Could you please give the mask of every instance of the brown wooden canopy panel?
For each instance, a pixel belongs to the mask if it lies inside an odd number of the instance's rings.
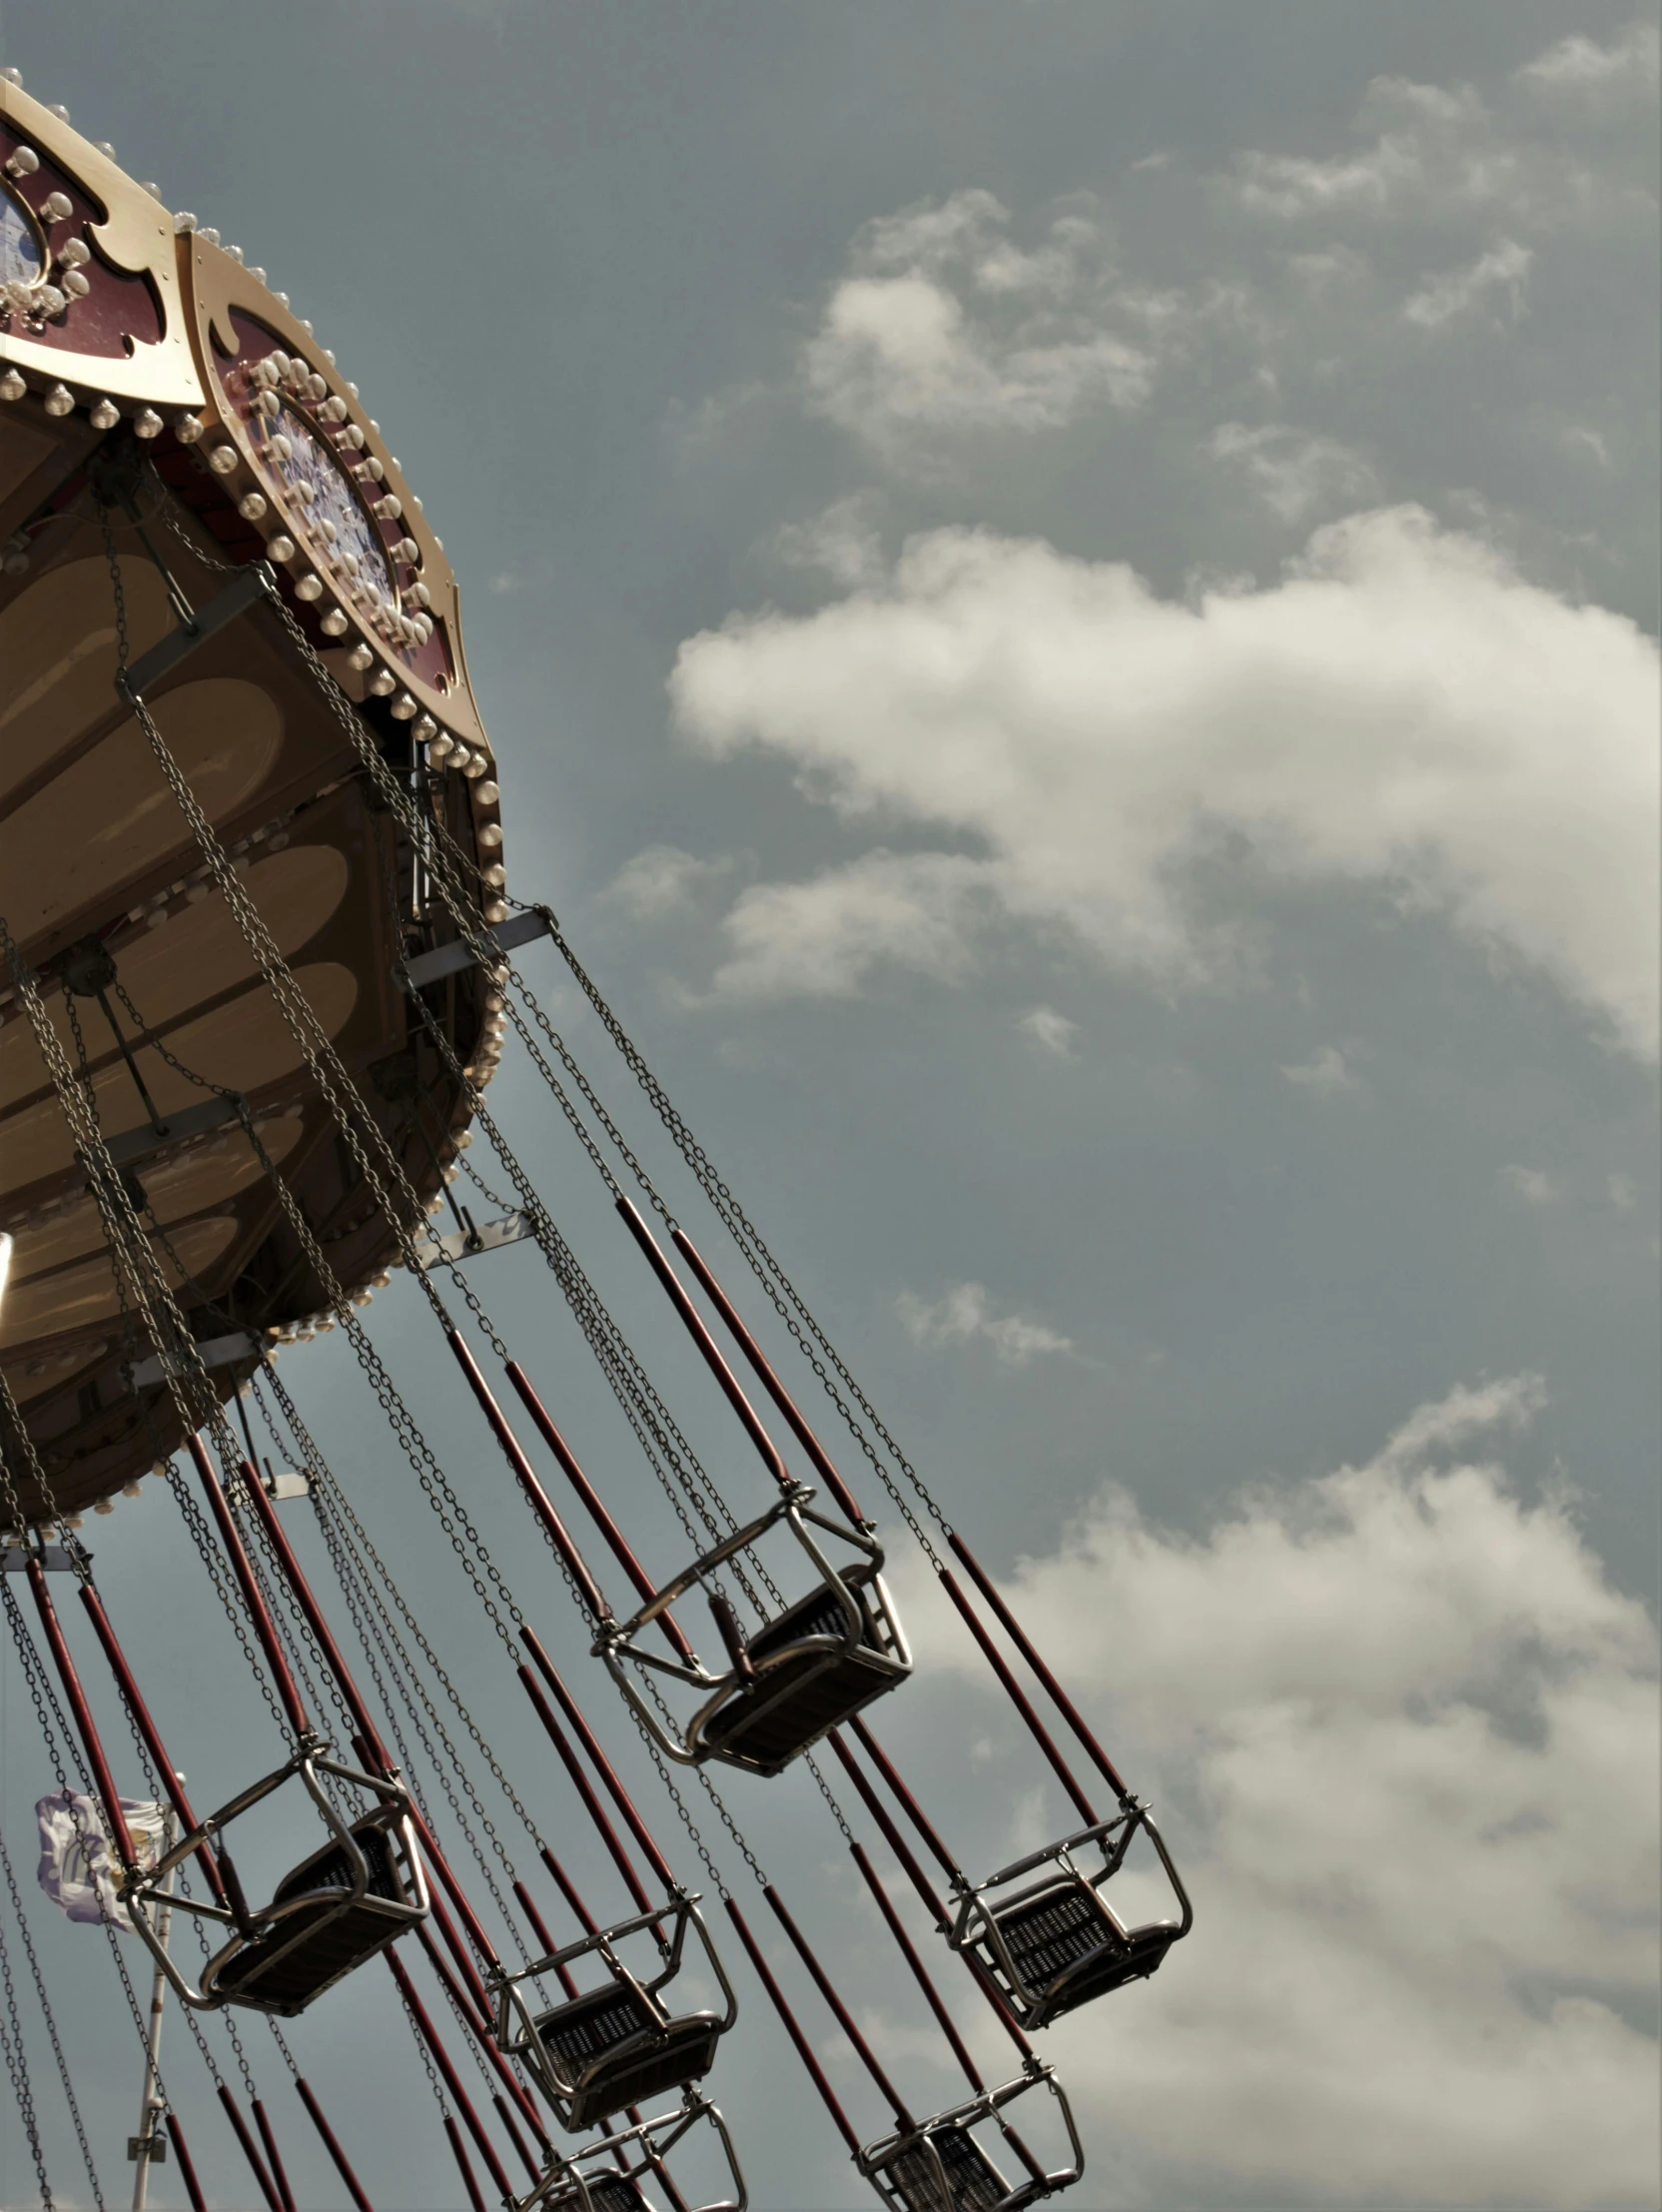
[[[455,585],[440,548],[353,389],[258,273],[173,216],[58,117],[0,80],[0,915],[39,974],[68,1059],[88,1071],[105,1137],[150,1131],[135,1172],[158,1225],[152,1239],[199,1342],[270,1333],[318,1313],[326,1298],[253,1147],[236,1122],[156,1144],[150,1107],[165,1125],[228,1087],[248,1100],[259,1134],[344,1283],[360,1291],[397,1260],[397,1247],[136,722],[116,694],[117,616],[104,517],[114,533],[132,662],[202,615],[251,562],[271,561],[285,600],[396,768],[414,778],[427,746],[465,769],[428,771],[421,789],[462,848],[499,867],[499,800],[462,653]],[[395,978],[398,960],[453,934],[277,610],[258,592],[144,688],[159,726],[312,1006],[424,1200],[433,1196],[466,1105]],[[125,1303],[61,1105],[5,964],[0,963],[0,1224],[17,1242],[0,1319],[0,1360],[64,1514],[108,1498],[180,1442],[166,1384],[125,1380],[153,1346]],[[487,980],[467,966],[426,991],[462,1061],[488,1074]],[[227,1396],[253,1365],[246,1355],[212,1371]],[[90,991],[103,951],[120,988]],[[46,1500],[25,1494],[25,1518],[45,1515]]]

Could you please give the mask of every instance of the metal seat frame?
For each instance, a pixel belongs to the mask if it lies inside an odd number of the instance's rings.
[[[706,1552],[625,1624],[608,1624],[594,1646],[644,1726],[668,1757],[688,1765],[712,1759],[764,1774],[776,1773],[842,1722],[911,1674],[913,1659],[882,1577],[883,1552],[869,1529],[852,1529],[811,1510],[812,1487],[796,1483],[774,1507]],[[842,1635],[807,1635],[755,1656],[746,1680],[738,1664],[714,1674],[695,1658],[674,1661],[642,1647],[642,1635],[667,1609],[697,1585],[712,1599],[720,1595],[709,1578],[781,1526],[794,1538],[813,1564],[823,1589],[835,1598],[844,1619]],[[847,1664],[870,1677],[870,1685],[777,1759],[745,1755],[711,1735],[715,1722],[746,1704],[757,1714],[767,1708],[769,1676],[789,1667],[774,1701],[782,1704],[820,1674]],[[659,1708],[643,1695],[631,1668],[646,1668],[691,1686],[703,1696],[688,1722],[667,1726]],[[853,1547],[861,1555],[860,1596],[836,1568],[814,1532],[822,1531]],[[765,1640],[775,1623],[767,1623],[746,1641],[751,1648]],[[820,1662],[803,1670],[799,1663],[806,1656]]]
[[[1012,2131],[1003,2116],[1006,2107],[1025,2094],[1044,2086],[1056,2100],[1072,2155],[1072,2165],[1035,2175],[1023,2164],[1023,2179],[1012,2185],[988,2157],[992,2175],[1004,2193],[983,2212],[1013,2212],[1068,2189],[1082,2178],[1085,2163],[1082,2144],[1066,2093],[1050,2067],[1032,2059],[1023,2074],[905,2130],[896,2131],[864,2147],[855,2163],[893,2212],[962,2212],[937,2139],[950,2132],[966,2133],[990,2121],[1009,2139]],[[905,2189],[895,2176],[896,2163],[910,2154],[922,2156],[933,2198]]]
[[[496,2001],[495,2042],[501,2051],[520,2060],[532,2071],[563,2125],[575,2132],[636,2101],[634,2092],[626,2089],[610,2107],[593,2102],[605,2069],[624,2059],[646,2056],[674,2030],[696,2022],[706,2023],[711,2046],[737,2018],[736,1997],[697,1906],[697,1895],[681,1890],[661,1908],[645,1912],[532,1961],[511,1974],[491,1975]],[[564,2007],[529,2003],[524,1984],[588,1956],[598,1956],[612,1976],[612,1985],[634,1997],[651,2022],[602,2052],[575,2072],[565,2070],[539,2030]],[[673,2016],[661,2001],[660,1992],[680,1974],[688,1929],[695,1931],[724,1999],[724,2012]],[[657,1942],[662,1970],[645,1980],[628,1966],[618,1947],[629,1938],[649,1931]],[[600,1993],[603,1984],[565,2002],[576,2003]],[[664,1923],[673,1920],[673,1932],[665,1939]]]
[[[702,2121],[715,2130],[735,2191],[692,2207],[679,2200],[683,2212],[746,2212],[748,2193],[729,2132],[718,2108],[704,2098],[687,2093],[681,2107],[609,2135],[571,2155],[552,2159],[545,2173],[527,2194],[512,2201],[511,2212],[607,2212],[601,2188],[607,2180],[635,2185],[654,2174],[668,2152]]]
[[[1038,2029],[1082,2003],[1130,1980],[1149,1978],[1193,1925],[1193,1907],[1183,1881],[1147,1805],[1133,1799],[1115,1815],[1008,1865],[970,1889],[960,1890],[948,1941],[953,1950],[978,1953],[1023,2029]],[[1089,1898],[1091,1910],[1100,1916],[1103,1942],[1041,1982],[1024,1970],[1005,1932],[1010,1918],[1057,1885],[1059,1876]],[[1148,1834],[1181,1906],[1181,1918],[1129,1926],[1100,1892],[1122,1865],[1133,1840],[1139,1832]],[[1121,1971],[1102,1987],[1091,1986],[1105,1951],[1118,1951]],[[1073,1854],[1095,1844],[1105,1861],[1100,1871],[1086,1872]],[[1047,1877],[1000,1897],[992,1894],[1044,1866]]]
[[[180,1838],[164,1856],[124,1884],[121,1900],[172,1989],[192,2009],[213,2010],[233,2005],[292,2017],[407,1929],[428,1917],[430,1900],[414,1830],[408,1792],[398,1779],[369,1773],[331,1757],[327,1741],[312,1737],[279,1769],[238,1794]],[[241,1919],[237,1911],[208,1900],[166,1893],[164,1885],[177,1867],[288,1781],[299,1777],[349,1866],[350,1886],[328,1883],[281,1898]],[[267,1962],[272,1964],[353,1911],[386,1921],[386,1936],[311,1990],[303,2004],[277,2003],[215,1987],[235,1961],[291,1921],[297,1922],[290,1941],[274,1947]],[[234,1939],[206,1962],[195,1985],[182,1973],[157,1928],[156,1917],[166,1909],[235,1928]],[[383,1828],[394,1856],[396,1877],[408,1895],[401,1903],[373,1891],[374,1873],[358,1834],[371,1824]],[[373,1810],[355,1821],[345,1819],[328,1797],[323,1776],[369,1792],[377,1801]]]

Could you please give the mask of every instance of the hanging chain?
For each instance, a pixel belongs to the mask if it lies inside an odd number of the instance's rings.
[[[9,2030],[0,2022],[0,2040],[37,2176],[42,2206],[49,2212],[53,2212],[54,2203],[37,2120],[9,1953],[6,1945],[3,1924],[0,1924],[0,1989],[3,1993]]]
[[[102,2191],[49,1998],[23,1908],[9,1849],[0,1831],[0,1865],[22,1941],[82,2159],[98,2212],[105,2212]]]

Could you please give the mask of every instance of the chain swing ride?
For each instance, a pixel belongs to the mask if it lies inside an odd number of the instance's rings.
[[[170,2151],[190,2204],[210,2201],[158,2050],[164,1997],[181,2009],[245,2174],[274,2212],[298,2201],[239,2027],[261,2017],[349,2201],[371,2205],[358,2160],[301,2071],[282,2027],[382,1957],[465,2202],[575,2212],[739,2212],[748,2199],[731,2133],[709,2093],[741,2002],[705,1911],[658,1841],[589,1714],[619,1713],[855,2168],[896,2212],[1014,2212],[1079,2180],[1085,2155],[1063,2085],[1030,2039],[1056,2019],[1157,1971],[1193,1913],[1161,1832],[899,1446],[546,910],[507,895],[497,766],[472,700],[450,568],[381,432],[283,293],[0,72],[0,1601],[34,1705],[64,1822],[146,2056],[134,2205]],[[914,1670],[874,1520],[513,959],[548,941],[694,1185],[984,1659],[1072,1811],[1069,1832],[987,1875],[965,1869],[872,1729],[872,1710]],[[223,1804],[199,1812],[93,1576],[82,1516],[139,1494],[146,1474],[173,1503],[272,1737]],[[281,1350],[338,1327],[357,1363],[554,1758],[522,1794],[276,1369]],[[728,1503],[496,1119],[484,1093],[510,1039],[554,1106],[762,1476]],[[801,1767],[837,1828],[909,2002],[965,2082],[940,2111],[904,2094],[742,1831],[739,1794]],[[517,1241],[545,1265],[677,1530],[674,1571],[655,1580],[603,1440],[580,1459],[462,1263]],[[457,1482],[423,1432],[361,1317],[396,1268],[411,1275],[496,1448]],[[26,1958],[95,2203],[106,2200],[7,1851],[0,1917],[0,2041],[44,2206],[54,2203],[12,1958]],[[541,1540],[521,1604],[473,1518],[499,1461]],[[797,2013],[810,2000],[843,2037],[883,2117],[858,2125]],[[569,1602],[597,1664],[574,1688],[526,1612]],[[1149,1922],[1118,1909],[1133,1852],[1175,1908]],[[548,1834],[590,1839],[614,1892],[592,1898]],[[727,1869],[755,1876],[780,1938],[765,1949]],[[143,1952],[155,1981],[148,2029],[127,1962]],[[310,1574],[279,1505],[303,1500]],[[975,2055],[994,2032],[1014,2049],[1006,2073]],[[713,1841],[691,1816],[701,1790],[722,1831]]]

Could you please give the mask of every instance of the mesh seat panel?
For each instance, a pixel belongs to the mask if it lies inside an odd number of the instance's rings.
[[[1118,1925],[1096,1892],[1081,1876],[1067,1875],[1032,1896],[993,1912],[992,1916],[1026,1987],[1037,1993],[1037,2000],[1017,1998],[1026,2025],[1054,2018],[1132,1980],[1150,1976],[1163,1960],[1176,1931],[1162,1925],[1127,1933]],[[1002,1983],[1008,1980],[1003,1964],[989,1944],[979,1946]]]
[[[1005,2180],[981,2146],[965,2128],[937,2128],[930,2137],[946,2175],[947,2194],[942,2193],[940,2173],[924,2142],[914,2139],[884,2169],[885,2178],[908,2212],[991,2212],[1009,2192]]]
[[[659,2026],[650,2009],[627,1984],[613,1982],[538,2019],[535,2032],[556,2063],[559,2076],[571,2085],[569,2127],[579,2129],[701,2076],[712,2064],[722,2023],[713,2015],[701,2012]]]
[[[648,2201],[634,2182],[619,2174],[602,2174],[587,2178],[587,2205],[594,2212],[649,2212]],[[584,2212],[584,2199],[576,2183],[545,2199],[545,2212]]]
[[[290,2016],[299,2013],[338,1978],[360,1965],[395,1938],[406,1922],[403,1914],[391,1915],[384,1906],[410,1904],[385,1827],[368,1821],[352,1831],[370,1869],[368,1896],[343,1911],[338,1898],[352,1890],[354,1873],[343,1845],[328,1845],[285,1876],[273,1896],[278,1906],[314,1890],[338,1893],[284,1916],[267,1933],[238,1949],[212,1974],[213,1992]]]
[[[861,1608],[862,1634],[855,1650],[808,1649],[791,1658],[779,1658],[793,1646],[815,1638],[847,1639],[847,1616],[835,1592],[821,1586],[747,1641],[747,1652],[756,1664],[775,1659],[753,1684],[729,1700],[704,1724],[703,1741],[726,1756],[773,1771],[895,1682],[890,1670],[867,1663],[861,1653],[888,1659],[863,1588],[874,1578],[871,1569],[856,1569],[843,1578]]]

